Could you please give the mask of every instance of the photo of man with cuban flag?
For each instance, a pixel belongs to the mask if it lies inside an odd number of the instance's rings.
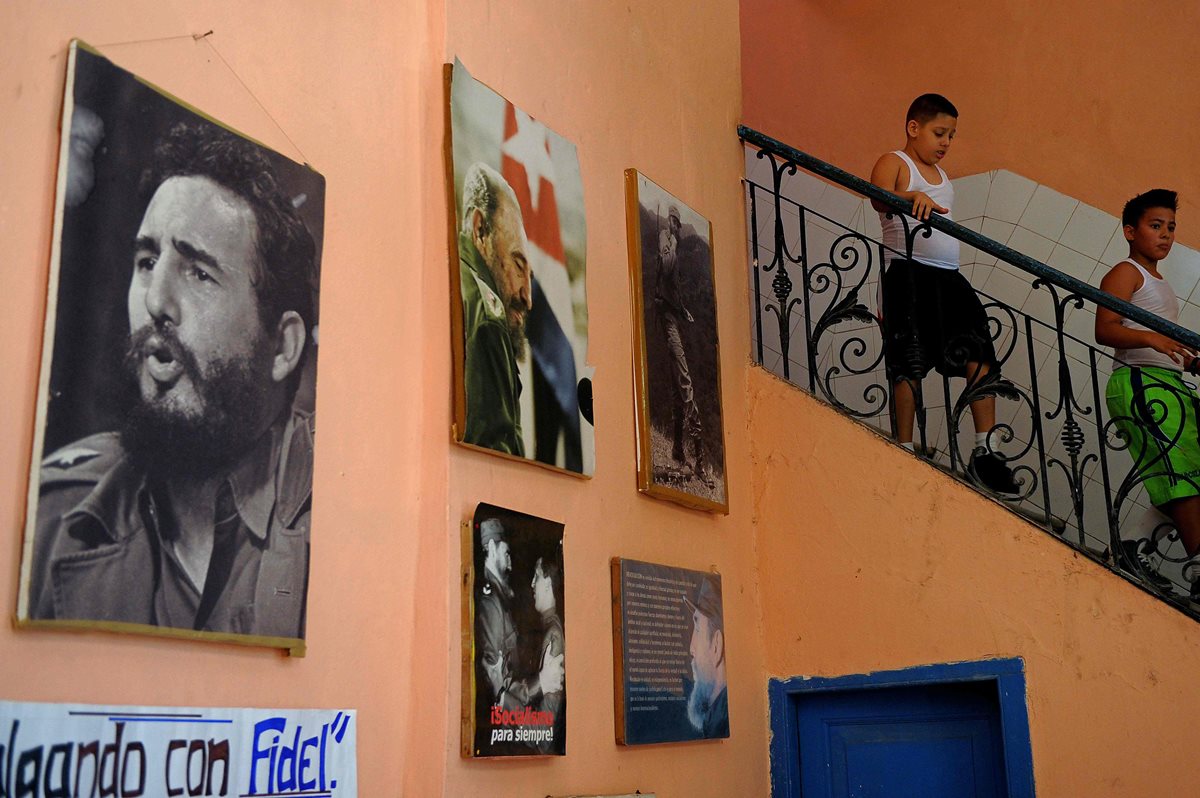
[[[461,300],[454,319],[455,373],[455,439],[464,444],[587,476],[594,472],[594,439],[590,367],[587,363],[586,232],[581,174],[575,146],[485,85],[473,79],[458,60],[451,71],[450,108],[454,224],[452,267]]]

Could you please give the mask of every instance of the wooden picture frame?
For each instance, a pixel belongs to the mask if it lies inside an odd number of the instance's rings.
[[[17,624],[22,627],[111,631],[281,648],[303,656],[308,587],[320,265],[324,226],[325,180],[319,173],[249,138],[117,65],[78,39],[68,52],[49,281],[28,492]],[[225,517],[223,539],[237,541],[205,560],[212,575],[198,591],[170,541],[178,508],[168,497],[171,486],[203,480],[237,485],[261,504]],[[260,335],[267,344],[286,324],[291,355],[279,378],[263,365],[263,352],[240,347]],[[270,309],[238,266],[259,260],[270,273]],[[166,302],[148,299],[151,274],[176,276]],[[243,236],[247,224],[276,231],[269,244]],[[214,506],[190,506],[197,517],[214,517]],[[243,567],[234,575],[233,561],[252,549]],[[217,537],[216,525],[198,531]],[[212,207],[234,209],[222,217]]]
[[[728,489],[726,471],[711,222],[636,170],[625,170],[628,239],[632,301],[638,488],[645,494],[709,512],[728,514]]]
[[[728,738],[729,730],[722,581],[719,572],[705,572],[614,557],[611,562],[614,659],[614,709],[616,742],[622,746]]]
[[[582,180],[576,146],[472,76],[460,62],[443,67],[446,95],[446,170],[448,209],[453,387],[452,440],[466,447],[580,477],[591,477],[596,466],[591,369],[587,362],[586,233]]]

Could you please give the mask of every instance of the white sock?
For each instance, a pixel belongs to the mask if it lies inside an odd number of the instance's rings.
[[[988,432],[975,432],[975,448],[981,448],[987,451],[988,443],[987,439],[988,437]]]
[[[903,448],[911,452],[915,452],[914,442],[910,441],[908,442],[901,442],[900,445]]]

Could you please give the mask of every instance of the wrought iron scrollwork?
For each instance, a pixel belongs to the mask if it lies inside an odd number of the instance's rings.
[[[890,410],[895,379],[911,387],[920,452],[935,465],[977,485],[969,467],[972,451],[962,450],[971,404],[990,397],[996,401],[996,421],[984,434],[984,450],[1011,468],[1020,490],[1004,496],[1011,508],[1056,534],[1083,554],[1120,571],[1158,595],[1200,618],[1200,605],[1191,604],[1191,577],[1200,575],[1200,558],[1189,556],[1173,523],[1160,516],[1150,529],[1135,530],[1138,515],[1147,512],[1146,483],[1170,474],[1168,453],[1180,444],[1179,432],[1160,437],[1153,447],[1131,447],[1118,428],[1137,429],[1135,418],[1109,418],[1104,396],[1111,355],[1067,333],[1065,318],[1090,303],[1114,307],[1093,289],[969,231],[947,233],[1028,273],[1033,294],[1048,297],[1049,318],[1037,318],[979,290],[997,366],[970,375],[955,398],[949,378],[933,376],[919,342],[909,340],[911,360],[921,378],[890,375],[884,357],[884,324],[873,309],[874,291],[892,257],[911,258],[916,241],[947,230],[943,221],[917,220],[880,198],[872,187],[796,151],[780,148],[757,152],[771,167],[769,185],[750,184],[752,221],[756,229],[759,192],[770,198],[763,207],[772,214],[773,240],[761,241],[753,230],[757,325],[761,339],[763,318],[778,323],[783,376],[796,379],[789,369],[803,365],[803,387],[840,410],[886,434],[894,432]],[[891,207],[903,230],[902,251],[892,251],[862,231],[787,198],[783,181],[798,174],[798,167],[810,170]],[[1147,398],[1143,412],[1151,419],[1164,417],[1187,398],[1169,392]],[[974,356],[971,347],[955,344],[941,356],[951,372],[961,372]],[[1177,474],[1173,477],[1200,492],[1200,475]],[[769,293],[757,296],[760,275]],[[802,347],[803,355],[792,357],[788,350]]]

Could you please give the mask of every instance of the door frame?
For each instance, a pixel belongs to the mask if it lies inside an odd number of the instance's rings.
[[[804,696],[819,692],[856,691],[885,687],[924,686],[965,682],[994,681],[997,685],[1002,740],[1009,798],[1034,798],[1033,764],[1026,698],[1026,684],[1023,659],[1018,657],[965,662],[923,665],[897,670],[833,677],[794,677],[786,679],[771,678],[768,684],[769,711],[771,732],[770,759],[772,798],[801,798],[800,786],[796,705]]]

